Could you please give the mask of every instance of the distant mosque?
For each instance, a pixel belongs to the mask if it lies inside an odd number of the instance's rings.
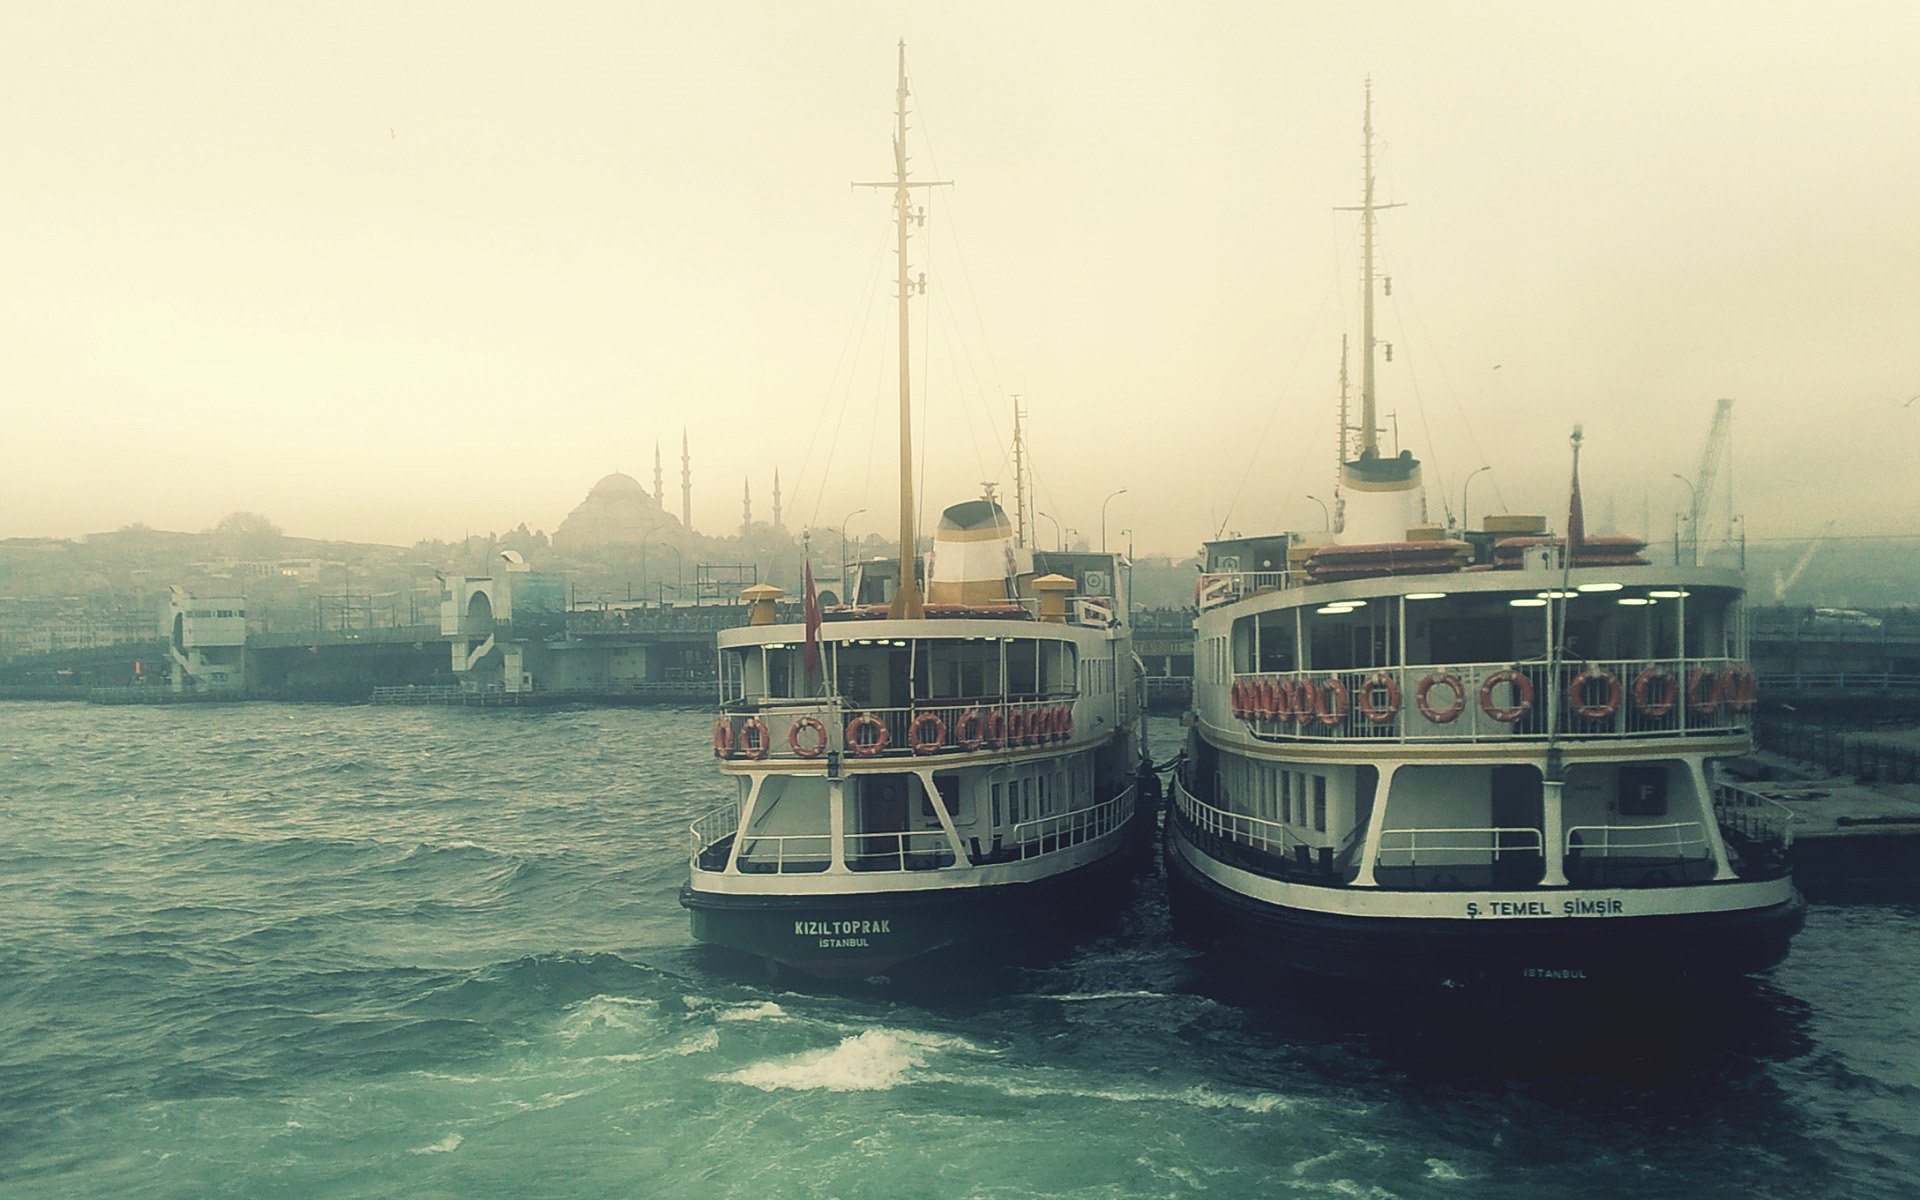
[[[638,546],[667,528],[691,533],[691,461],[687,435],[682,431],[681,513],[678,520],[664,508],[664,481],[660,448],[656,443],[652,493],[631,476],[617,471],[602,478],[552,534],[552,546],[562,552]],[[775,470],[773,500],[775,527],[784,528],[780,484]],[[753,526],[750,497],[743,511],[742,533]]]

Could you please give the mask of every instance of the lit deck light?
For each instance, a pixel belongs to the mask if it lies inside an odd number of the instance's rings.
[[[1509,600],[1510,606],[1527,608],[1545,606],[1548,601],[1544,598],[1529,598],[1523,597]]]
[[[1562,590],[1551,590],[1549,591],[1542,591],[1536,594],[1538,598],[1543,600],[1552,599],[1565,599],[1574,597],[1576,593],[1572,591]]]
[[[1616,582],[1600,582],[1579,584],[1576,590],[1583,593],[1602,593],[1622,590],[1623,584]]]
[[[1655,603],[1652,599],[1640,597],[1622,597],[1618,599],[1617,603],[1624,606],[1644,606],[1651,605]]]
[[[1683,590],[1654,590],[1647,593],[1651,597],[1657,599],[1676,599],[1684,597],[1691,593]]]
[[[1419,592],[1405,594],[1403,598],[1409,601],[1419,601],[1440,599],[1446,597],[1447,593],[1441,592]]]

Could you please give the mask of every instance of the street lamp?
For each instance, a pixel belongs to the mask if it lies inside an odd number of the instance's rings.
[[[1056,535],[1056,550],[1064,550],[1064,540],[1060,525],[1057,519],[1043,511],[1036,510],[1036,516],[1045,518],[1054,524]]]
[[[1470,528],[1470,523],[1468,519],[1468,494],[1471,483],[1477,475],[1491,469],[1490,465],[1483,465],[1470,473],[1463,484],[1462,491],[1461,522],[1463,532]]]
[[[1325,501],[1316,496],[1308,495],[1306,498],[1320,505],[1323,512],[1323,529],[1327,532],[1331,532],[1330,512]]]
[[[1101,552],[1105,554],[1107,550],[1106,535],[1106,519],[1107,507],[1113,498],[1126,493],[1128,488],[1122,487],[1108,494],[1101,505]]]
[[[1698,565],[1698,531],[1697,527],[1698,495],[1696,486],[1690,479],[1678,473],[1673,473],[1672,477],[1685,484],[1689,488],[1690,500],[1686,517],[1689,530],[1689,565]],[[1675,553],[1677,562],[1679,553],[1680,531],[1680,516],[1676,513],[1675,526]]]
[[[847,595],[848,580],[847,529],[852,517],[867,512],[866,508],[862,507],[847,514],[840,527],[840,563],[841,569],[839,585],[842,603],[853,603],[853,598]]]

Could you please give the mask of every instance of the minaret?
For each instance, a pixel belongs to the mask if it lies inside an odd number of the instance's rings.
[[[681,488],[682,496],[682,517],[683,527],[688,533],[692,533],[691,516],[691,480],[690,457],[686,430],[683,426],[682,480]]]
[[[778,468],[774,470],[772,501],[772,518],[774,526],[780,529],[784,529],[781,492]]]
[[[664,489],[661,452],[659,444],[656,439],[655,454],[654,479],[654,500],[657,505],[664,508]]]
[[[744,535],[750,531],[752,523],[750,488],[750,479],[743,480],[743,515],[741,531]]]

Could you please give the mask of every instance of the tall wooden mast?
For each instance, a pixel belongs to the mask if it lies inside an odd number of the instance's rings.
[[[910,278],[908,252],[909,226],[925,222],[925,211],[913,208],[912,189],[946,185],[949,181],[913,181],[908,178],[906,149],[908,85],[905,64],[905,40],[899,42],[899,56],[894,147],[894,177],[891,181],[859,182],[855,186],[893,189],[897,230],[897,276],[899,371],[900,505],[899,584],[888,615],[897,619],[916,619],[924,616],[924,598],[916,575],[917,545],[912,477],[909,334],[909,297],[916,291],[924,291],[924,273],[916,286]]]

